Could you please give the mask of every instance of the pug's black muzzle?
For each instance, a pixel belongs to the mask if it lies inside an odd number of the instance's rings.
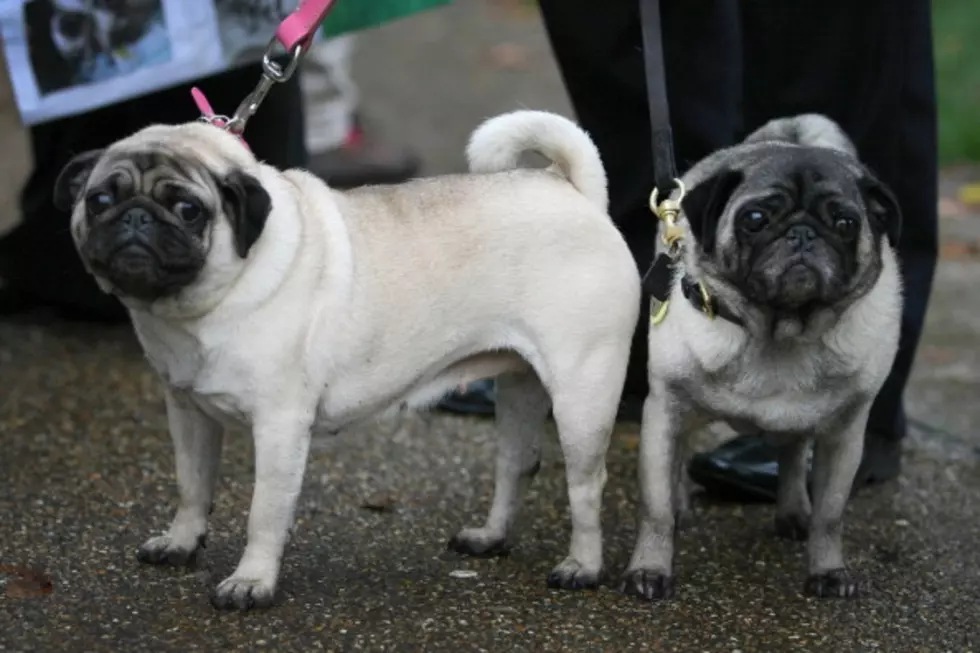
[[[794,310],[817,304],[831,304],[845,292],[843,262],[837,248],[823,237],[817,228],[807,223],[799,223],[791,226],[767,244],[756,259],[748,280],[749,293],[758,301],[778,310]]]
[[[93,220],[87,239],[81,248],[81,253],[92,271],[109,282],[118,295],[150,301],[177,294],[197,277],[205,263],[205,254],[192,236],[171,218],[158,216],[154,210],[140,202],[129,202],[118,207],[111,216],[99,216]]]

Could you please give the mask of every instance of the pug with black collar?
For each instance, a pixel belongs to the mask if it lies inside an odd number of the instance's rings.
[[[204,544],[225,427],[242,425],[252,430],[256,475],[245,550],[235,573],[218,585],[211,599],[217,607],[246,609],[271,604],[303,474],[312,430],[335,432],[379,414],[429,405],[467,382],[497,376],[500,437],[493,504],[483,526],[461,530],[450,542],[451,549],[477,556],[505,552],[524,489],[539,467],[540,437],[552,408],[565,460],[572,526],[570,552],[548,577],[551,586],[574,589],[596,586],[603,568],[600,504],[606,476],[605,457],[625,377],[632,333],[639,315],[641,281],[628,247],[608,216],[605,171],[590,137],[565,118],[544,112],[519,111],[486,121],[473,135],[467,150],[471,173],[337,193],[305,170],[279,171],[258,161],[234,135],[205,123],[150,127],[103,150],[79,155],[64,170],[58,184],[58,201],[73,207],[71,230],[82,260],[104,290],[117,295],[128,308],[146,356],[163,381],[181,500],[168,531],[143,543],[138,559],[153,564],[182,564]],[[549,169],[517,169],[523,151],[536,150],[555,163]]]
[[[676,516],[686,508],[683,444],[688,433],[716,421],[769,434],[781,447],[776,527],[780,535],[807,540],[808,575],[803,589],[808,595],[850,597],[856,594],[857,584],[846,568],[841,541],[842,517],[861,455],[870,406],[889,373],[898,345],[902,303],[900,278],[895,248],[902,218],[894,195],[858,160],[855,149],[836,123],[816,114],[773,120],[737,146],[714,153],[693,167],[682,180],[688,192],[680,201],[679,236],[665,303],[654,305],[649,333],[649,394],[644,405],[640,465],[642,506],[635,549],[620,588],[647,599],[667,598],[674,593],[673,554]],[[807,485],[808,447],[814,442],[812,505]],[[658,255],[669,257],[667,244],[659,242]]]

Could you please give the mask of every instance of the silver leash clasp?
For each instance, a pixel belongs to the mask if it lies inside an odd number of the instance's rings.
[[[255,88],[239,105],[233,114],[224,125],[225,129],[237,135],[241,135],[244,131],[248,121],[258,110],[261,104],[274,85],[288,81],[296,71],[307,49],[302,43],[297,45],[293,48],[290,60],[285,67],[273,60],[277,50],[278,39],[272,38],[262,58],[262,74]]]

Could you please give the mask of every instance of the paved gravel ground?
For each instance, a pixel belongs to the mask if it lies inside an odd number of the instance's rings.
[[[147,535],[165,526],[173,508],[172,455],[157,387],[129,333],[60,325],[15,325],[0,326],[0,383],[9,390],[0,408],[4,439],[0,535],[3,563],[42,570],[52,579],[53,591],[40,597],[0,597],[1,646],[16,651],[289,650],[681,650],[824,650],[832,644],[848,650],[965,651],[975,644],[980,588],[977,500],[980,489],[976,454],[955,461],[912,447],[902,481],[859,495],[850,508],[847,539],[852,564],[868,582],[867,597],[852,603],[801,598],[802,547],[773,537],[770,506],[699,505],[697,522],[680,536],[679,569],[684,584],[676,602],[645,606],[608,589],[578,594],[547,590],[543,578],[563,554],[568,528],[560,455],[552,446],[530,497],[520,540],[508,559],[468,560],[443,551],[445,540],[461,525],[474,522],[486,508],[492,481],[493,439],[489,422],[439,416],[416,418],[318,442],[312,454],[295,537],[285,562],[278,605],[267,612],[242,616],[214,613],[207,600],[208,589],[232,570],[241,549],[251,484],[250,443],[244,435],[230,437],[207,555],[196,573],[150,568],[135,562],[135,549]],[[634,530],[636,427],[622,425],[612,454],[604,517],[610,570],[625,567]],[[475,570],[475,578],[455,579],[451,571]]]
[[[561,459],[553,438],[528,500],[519,541],[508,558],[468,560],[443,551],[450,534],[481,519],[491,495],[494,446],[491,422],[433,415],[392,422],[314,444],[294,536],[285,560],[278,601],[270,610],[245,615],[217,613],[208,604],[208,590],[232,570],[241,551],[251,484],[251,443],[243,434],[229,436],[207,555],[193,571],[144,567],[135,561],[136,546],[170,520],[175,500],[172,458],[160,392],[127,328],[108,329],[36,319],[0,323],[0,650],[5,651],[577,651],[968,651],[980,648],[980,405],[976,400],[980,369],[980,317],[975,310],[980,264],[968,256],[943,263],[909,402],[912,415],[934,427],[912,433],[901,480],[860,494],[849,507],[846,540],[851,563],[865,581],[865,597],[851,602],[809,600],[800,595],[804,569],[801,546],[774,538],[771,506],[710,504],[700,499],[695,522],[679,536],[680,596],[669,604],[647,605],[603,587],[597,592],[572,593],[548,590],[543,579],[564,553],[569,529]],[[470,1],[364,35],[357,65],[374,125],[421,150],[432,173],[459,169],[465,135],[486,115],[520,106],[569,111],[537,18],[513,3]],[[634,535],[636,425],[622,424],[609,460],[610,481],[604,504],[607,562],[615,575],[625,567]],[[943,220],[946,242],[980,241],[980,217],[967,214]],[[12,197],[23,166],[8,155],[0,200]],[[7,106],[0,134],[12,148],[23,141]],[[18,578],[12,571],[34,569],[51,581]]]

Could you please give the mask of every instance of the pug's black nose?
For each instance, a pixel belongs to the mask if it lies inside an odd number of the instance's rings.
[[[122,217],[123,223],[128,227],[134,230],[140,230],[149,225],[152,220],[152,216],[146,209],[135,207],[126,211]]]
[[[786,239],[797,252],[806,250],[810,248],[817,235],[815,230],[811,226],[805,225],[795,225],[786,232]]]

